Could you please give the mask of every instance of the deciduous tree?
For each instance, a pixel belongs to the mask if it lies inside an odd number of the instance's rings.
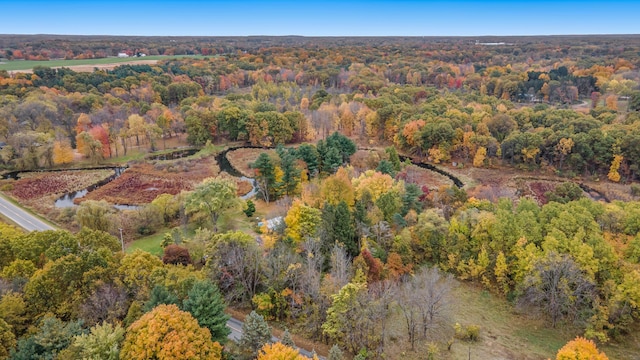
[[[210,178],[204,180],[201,184],[196,187],[192,193],[188,195],[185,206],[188,213],[194,213],[201,212],[208,216],[213,227],[214,232],[218,232],[218,221],[221,216],[239,208],[240,204],[237,194],[237,185],[233,180],[226,178]]]
[[[178,359],[210,359],[214,360],[221,359],[222,348],[217,342],[213,342],[208,329],[199,327],[197,321],[187,312],[180,311],[176,305],[159,305],[150,312],[144,315],[127,329],[126,337],[123,343],[120,358],[127,359]]]

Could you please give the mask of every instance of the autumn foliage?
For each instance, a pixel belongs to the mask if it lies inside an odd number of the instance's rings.
[[[210,341],[210,333],[208,329],[199,327],[197,322],[189,313],[181,311],[174,305],[159,305],[150,312],[144,315],[127,329],[127,333],[120,356],[121,358],[134,360],[153,359],[165,360],[174,359],[205,359],[216,360],[221,359],[222,347],[216,342]]]
[[[608,360],[608,358],[603,352],[599,352],[594,342],[578,336],[577,338],[569,342],[559,350],[555,360]]]
[[[299,354],[298,350],[285,345],[279,342],[271,344],[265,344],[260,351],[257,360],[303,360],[307,358]]]

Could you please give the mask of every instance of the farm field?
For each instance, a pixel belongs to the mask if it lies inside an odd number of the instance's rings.
[[[30,73],[34,67],[41,66],[55,68],[66,67],[78,72],[93,72],[94,68],[110,70],[117,66],[124,65],[141,65],[145,64],[150,65],[155,64],[160,60],[181,57],[197,58],[200,56],[167,56],[160,55],[154,56],[121,58],[113,57],[94,59],[68,60],[63,59],[43,61],[22,60],[4,61],[0,62],[0,70],[6,70],[12,72],[25,72]]]

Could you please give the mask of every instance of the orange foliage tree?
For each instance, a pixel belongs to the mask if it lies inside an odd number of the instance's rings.
[[[54,142],[53,155],[53,161],[55,165],[63,164],[67,164],[73,162],[73,151],[69,143],[61,141]]]
[[[120,354],[121,358],[137,360],[150,359],[207,359],[216,360],[221,359],[222,348],[219,343],[212,341],[209,330],[199,326],[197,321],[187,312],[180,311],[176,305],[159,305],[151,311],[132,324],[127,330],[127,334]]]

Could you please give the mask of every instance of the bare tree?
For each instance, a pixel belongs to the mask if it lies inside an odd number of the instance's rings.
[[[450,274],[443,275],[436,267],[432,268],[424,268],[413,277],[402,285],[398,299],[398,305],[404,317],[408,335],[408,339],[413,350],[418,336],[425,338],[432,338],[446,328],[449,322],[449,317],[452,306],[452,298],[450,294],[453,284],[453,280]]]
[[[80,317],[85,320],[86,326],[92,326],[100,323],[104,321],[112,323],[117,320],[122,320],[125,316],[127,312],[129,302],[128,301],[126,290],[111,284],[102,284],[87,298],[80,308]]]
[[[351,278],[352,274],[352,267],[351,260],[348,255],[345,248],[340,244],[335,244],[331,252],[330,263],[330,272],[331,278],[338,289],[341,288],[349,282]]]
[[[596,296],[596,286],[592,281],[588,280],[570,256],[552,252],[536,262],[532,272],[523,280],[523,294],[520,299],[520,305],[527,305],[537,307],[551,319],[552,324],[554,328],[560,320],[569,319],[577,321],[585,319],[580,315],[588,314],[593,307],[593,302]]]

